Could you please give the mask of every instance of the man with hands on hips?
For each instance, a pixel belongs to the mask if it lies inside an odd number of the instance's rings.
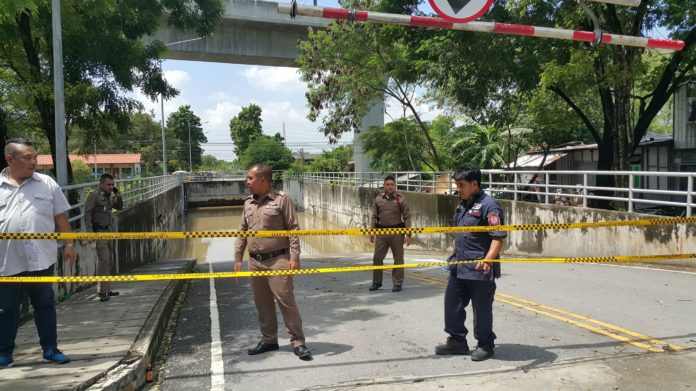
[[[257,312],[262,339],[255,347],[248,349],[248,355],[256,355],[279,349],[277,334],[278,328],[275,305],[277,301],[290,337],[294,354],[304,361],[312,360],[312,354],[305,344],[305,339],[302,328],[302,320],[294,296],[293,275],[276,275],[274,276],[253,276],[250,281]],[[252,194],[245,199],[243,214],[239,231],[296,230],[300,229],[292,201],[287,194],[272,188],[272,170],[267,164],[255,164],[248,170],[246,184]],[[249,253],[249,271],[300,270],[300,244],[298,235],[290,237],[240,237],[236,237],[234,271],[238,273],[242,269],[243,255],[246,248]]]

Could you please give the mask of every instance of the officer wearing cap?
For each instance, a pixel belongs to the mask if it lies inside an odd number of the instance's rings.
[[[257,310],[262,339],[255,347],[248,349],[248,355],[255,355],[279,349],[277,334],[278,328],[275,304],[277,302],[284,320],[285,325],[290,335],[294,353],[302,360],[312,360],[311,352],[305,345],[305,339],[302,328],[302,320],[295,299],[293,289],[293,278],[290,274],[276,276],[255,276],[251,278],[251,286]],[[240,225],[240,231],[295,230],[299,230],[299,225],[292,201],[284,192],[272,189],[272,170],[267,164],[255,164],[248,170],[246,183],[252,194],[245,199],[243,215]],[[249,270],[254,271],[300,270],[300,247],[299,236],[288,237],[237,238],[235,245],[235,257],[234,270],[238,273],[241,269],[245,248],[249,251]]]
[[[111,174],[105,173],[100,178],[98,188],[88,196],[85,203],[84,220],[85,229],[89,232],[110,232],[112,220],[112,209],[120,210],[123,209],[123,201],[122,196],[115,184],[114,178]],[[97,267],[97,274],[103,276],[107,276],[111,274],[112,265],[111,260],[111,254],[113,245],[111,240],[96,240],[95,244],[98,258]],[[100,281],[97,290],[101,302],[107,301],[113,296],[118,296],[120,292],[111,290],[110,282]]]
[[[451,265],[444,301],[445,317],[445,332],[449,334],[446,344],[436,346],[436,355],[456,354],[471,354],[472,361],[483,361],[493,356],[496,336],[492,329],[493,323],[492,305],[496,288],[495,278],[500,277],[500,262],[489,262],[498,258],[507,233],[499,231],[488,232],[468,232],[455,234],[455,243],[454,252],[448,260],[483,260],[479,262]],[[461,201],[453,217],[455,226],[493,226],[502,225],[504,220],[502,208],[494,199],[481,190],[481,170],[472,164],[462,164],[453,175]],[[470,353],[466,338],[468,331],[465,325],[466,313],[465,308],[471,300],[473,310],[474,337],[478,342],[477,348]]]
[[[411,220],[409,208],[405,197],[396,191],[396,182],[394,177],[388,175],[384,180],[384,192],[376,196],[373,204],[370,228],[411,228]],[[395,234],[393,235],[370,235],[369,239],[375,246],[373,261],[373,266],[382,266],[387,253],[390,248],[394,259],[394,265],[404,265],[404,243],[408,247],[411,243],[411,235]],[[404,268],[399,268],[392,268],[393,292],[401,292],[404,279]],[[368,291],[375,291],[382,286],[383,270],[373,270],[373,281]]]

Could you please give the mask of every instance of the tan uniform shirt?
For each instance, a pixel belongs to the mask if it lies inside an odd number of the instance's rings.
[[[396,191],[392,196],[388,196],[384,193],[380,193],[375,199],[373,204],[371,220],[371,228],[377,228],[377,225],[384,226],[395,226],[404,223],[406,228],[411,228],[411,218],[408,204],[405,197]]]
[[[299,230],[299,225],[292,201],[286,193],[272,189],[266,196],[256,199],[253,195],[246,198],[239,231],[292,230]],[[265,254],[283,249],[290,249],[290,261],[299,261],[300,249],[299,236],[283,237],[247,238],[241,237],[237,238],[235,244],[235,262],[242,262],[244,252],[247,247],[250,254]]]
[[[122,210],[123,206],[123,201],[121,197],[117,197],[111,193],[107,194],[98,189],[89,195],[85,203],[84,221],[85,229],[89,232],[93,232],[95,227],[101,230],[108,229],[103,227],[110,227],[112,219],[112,209]]]

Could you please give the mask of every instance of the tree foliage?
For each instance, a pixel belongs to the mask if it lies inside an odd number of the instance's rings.
[[[229,126],[231,138],[235,146],[234,151],[237,156],[241,156],[251,143],[258,137],[262,135],[262,122],[261,118],[262,110],[257,104],[250,104],[249,106],[243,107],[239,114],[230,120]]]
[[[282,139],[279,134],[275,136],[261,135],[256,137],[253,141],[238,158],[238,165],[244,169],[248,168],[252,165],[258,163],[264,163],[268,165],[274,170],[287,170],[293,163],[294,159],[291,151],[283,144]]]
[[[387,124],[383,127],[373,127],[359,135],[365,153],[370,157],[371,167],[382,172],[403,171],[420,171],[426,169],[433,170],[432,160],[423,145],[427,143],[416,121],[408,118],[401,118]]]
[[[137,87],[148,97],[154,100],[161,94],[168,99],[178,92],[165,81],[158,61],[167,47],[161,42],[146,43],[142,38],[153,33],[165,17],[168,24],[174,28],[193,31],[201,35],[208,35],[222,15],[223,5],[222,0],[104,1],[61,0],[61,5],[65,92],[65,105],[67,138],[71,136],[70,130],[76,126],[92,132],[100,140],[109,140],[116,132],[124,132],[128,127],[129,115],[142,106],[130,93]],[[0,78],[16,83],[27,97],[21,108],[36,118],[49,143],[51,153],[55,159],[54,105],[51,0],[20,1],[4,1],[0,11]]]
[[[202,129],[200,118],[192,112],[190,105],[180,106],[178,110],[170,114],[167,120],[167,126],[174,135],[175,139],[174,141],[177,145],[176,152],[177,160],[183,162],[187,162],[186,169],[196,167],[201,163],[202,150],[201,143],[205,143],[208,141]]]
[[[412,50],[404,36],[408,37],[409,29],[402,27],[343,22],[330,23],[327,29],[310,32],[308,40],[299,44],[299,63],[302,80],[307,82],[309,91],[306,95],[310,112],[308,118],[312,121],[322,118],[320,129],[333,143],[345,132],[360,131],[362,120],[376,101],[391,99],[404,107],[413,118],[422,134],[426,150],[435,166],[441,169],[441,159],[428,133],[427,124],[423,121],[417,108],[416,89],[423,81],[420,74],[415,71],[412,59]]]
[[[346,146],[341,146],[328,151],[324,151],[314,160],[309,165],[308,170],[314,172],[346,172],[351,171],[350,164],[353,158],[353,147],[351,144]]]

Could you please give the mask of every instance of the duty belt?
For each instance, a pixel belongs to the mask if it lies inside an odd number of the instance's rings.
[[[273,252],[262,254],[249,254],[251,258],[255,260],[260,262],[286,254],[289,251],[286,249],[282,249]]]

